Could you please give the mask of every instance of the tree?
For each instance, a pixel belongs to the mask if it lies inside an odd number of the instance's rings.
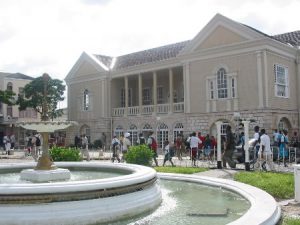
[[[42,121],[47,121],[50,117],[53,121],[53,119],[58,117],[62,115],[63,113],[61,109],[57,109],[57,103],[64,100],[63,96],[65,89],[65,85],[63,85],[62,81],[57,79],[53,79],[47,74],[43,74],[43,76],[36,78],[24,87],[24,97],[19,95],[17,103],[19,106],[19,110],[24,110],[27,108],[32,108],[41,115]]]
[[[14,105],[15,103],[15,95],[17,95],[13,92],[9,90],[5,90],[5,91],[0,90],[0,103],[3,103],[9,105]]]

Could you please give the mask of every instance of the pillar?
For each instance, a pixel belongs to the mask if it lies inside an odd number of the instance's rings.
[[[128,114],[128,76],[126,76],[124,77],[125,85],[125,109],[124,116],[127,116]]]
[[[138,77],[138,93],[139,99],[138,97],[139,103],[139,114],[142,114],[142,100],[143,96],[142,89],[143,88],[142,85],[142,74],[139,74]]]
[[[171,114],[173,111],[173,98],[174,100],[173,92],[174,94],[173,87],[173,72],[171,68],[169,70],[169,97],[170,95],[169,99],[170,109],[169,108],[170,112]]]
[[[157,112],[157,74],[155,70],[153,73],[153,113],[156,114]]]
[[[245,152],[245,169],[246,171],[250,171],[249,154],[249,127],[250,121],[242,121],[242,122],[244,126],[245,142],[244,148]]]
[[[217,167],[218,169],[222,169],[222,163],[221,148],[222,143],[221,142],[221,126],[223,122],[222,121],[218,121],[216,122],[217,130]]]

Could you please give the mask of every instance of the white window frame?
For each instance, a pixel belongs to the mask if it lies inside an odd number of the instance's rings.
[[[83,93],[83,111],[89,111],[90,109],[90,93],[88,89],[85,89]]]
[[[278,64],[274,64],[274,68],[275,84],[274,88],[275,92],[275,96],[277,97],[284,98],[289,98],[289,80],[288,67]],[[281,87],[284,89],[284,93],[283,94],[279,94],[279,87]],[[285,76],[281,79],[278,77],[281,75]],[[283,71],[283,74],[279,74],[282,73]]]
[[[121,107],[125,107],[125,88],[122,88],[121,91]],[[132,88],[129,88],[128,91],[128,107],[131,107],[132,105]]]
[[[228,97],[228,78],[226,70],[224,68],[220,68],[217,72],[216,77],[217,95],[218,99],[227,99]]]
[[[162,104],[164,99],[163,90],[163,86],[158,86],[157,89],[157,102],[158,104]]]
[[[142,100],[143,98],[143,105],[151,105],[152,99],[152,95],[151,88],[147,87],[145,87],[144,89],[143,87],[143,91],[142,96],[143,94],[142,98],[143,96]]]

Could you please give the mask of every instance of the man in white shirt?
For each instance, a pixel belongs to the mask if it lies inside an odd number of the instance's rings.
[[[266,134],[265,129],[261,129],[261,133],[260,142],[261,148],[260,148],[258,153],[259,155],[259,160],[261,163],[261,165],[262,169],[267,171],[267,169],[272,170],[270,171],[274,170],[274,167],[272,157],[272,153],[270,145],[270,139],[268,135]],[[266,166],[267,164],[268,168]]]
[[[190,140],[189,139],[192,155],[192,162],[193,166],[196,166],[196,161],[197,155],[198,145],[202,143],[202,141],[197,137],[195,132],[193,132],[191,137]]]
[[[258,153],[260,146],[259,140],[260,136],[259,131],[259,126],[255,126],[254,129],[255,134],[254,132],[255,146],[255,151],[256,149],[255,154],[256,158],[258,158]]]

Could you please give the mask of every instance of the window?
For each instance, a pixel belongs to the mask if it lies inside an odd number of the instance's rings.
[[[226,137],[226,131],[227,127],[229,124],[225,122],[221,125],[221,137]]]
[[[277,64],[274,65],[275,83],[275,96],[278,97],[289,97],[288,74],[288,68]]]
[[[121,107],[125,107],[125,90],[123,87],[121,90]],[[128,89],[128,105],[129,107],[132,106],[132,89]]]
[[[7,90],[9,91],[13,91],[13,84],[10,82],[8,82],[7,85]]]
[[[151,103],[151,89],[149,88],[144,88],[143,91],[143,105],[150,105]]]
[[[235,88],[235,80],[233,77],[231,80],[231,89],[232,93],[231,94],[232,98],[235,98],[236,97]]]
[[[226,98],[228,97],[227,82],[227,77],[226,72],[224,68],[222,68],[218,70],[217,75],[217,83],[218,97],[219,99]]]
[[[214,82],[212,81],[209,82],[210,95],[210,99],[214,99],[215,98],[214,93]]]
[[[131,124],[128,132],[130,133],[130,137],[129,138],[131,142],[132,145],[135,145],[137,143],[138,135],[138,130],[136,125],[132,124]]]
[[[83,102],[83,110],[85,111],[89,110],[90,104],[89,91],[87,89],[84,91]]]
[[[119,126],[116,127],[114,132],[114,136],[115,134],[119,140],[121,136],[124,136],[124,132],[123,127],[119,125]]]
[[[183,124],[181,123],[177,123],[174,128],[173,133],[173,135],[174,143],[175,141],[180,134],[183,138]]]
[[[173,102],[175,103],[179,102],[178,101],[177,91],[175,89],[173,92]]]
[[[157,102],[158,104],[162,104],[163,102],[163,87],[161,86],[159,87],[157,87]]]
[[[158,147],[163,149],[164,147],[164,143],[167,139],[168,141],[168,135],[169,131],[168,130],[168,126],[165,124],[164,123],[160,124],[157,128],[157,139]]]

